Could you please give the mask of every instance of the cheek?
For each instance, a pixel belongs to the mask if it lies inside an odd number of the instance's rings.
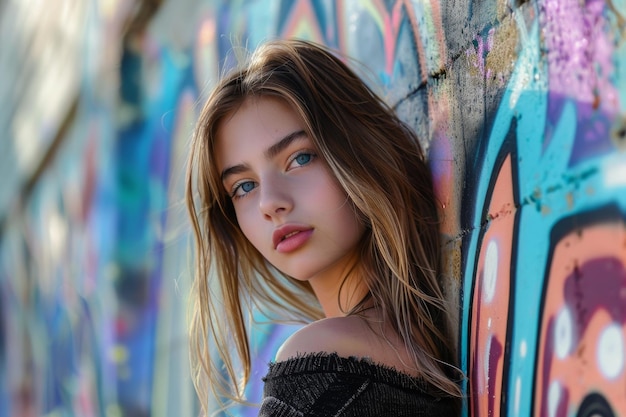
[[[317,212],[328,224],[332,228],[340,232],[340,236],[347,240],[353,240],[355,236],[361,236],[365,229],[356,210],[345,191],[331,178],[326,177],[324,181],[318,184],[318,187],[311,189],[313,192],[309,194],[308,199],[309,207],[315,207]]]
[[[262,223],[258,216],[258,207],[255,211],[250,205],[242,204],[235,212],[239,227],[246,239],[258,250],[262,252],[261,242],[262,244]]]
[[[350,202],[346,202],[342,210],[339,227],[346,240],[354,244],[362,239],[366,229],[358,214]]]
[[[309,204],[316,206],[324,211],[334,212],[342,209],[344,205],[349,204],[348,197],[337,181],[333,179],[327,169],[320,168],[314,175],[309,176],[299,189],[307,197],[303,197],[309,200]]]

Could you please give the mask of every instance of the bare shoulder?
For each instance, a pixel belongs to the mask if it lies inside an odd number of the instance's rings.
[[[280,362],[294,357],[314,353],[336,353],[340,356],[349,357],[349,356],[368,357],[372,343],[377,343],[376,336],[360,317],[352,316],[321,319],[302,328],[289,337],[280,348],[275,359]]]
[[[275,361],[280,362],[303,355],[318,353],[335,353],[341,357],[346,357],[366,358],[375,363],[393,368],[401,372],[414,376],[420,375],[407,347],[389,326],[379,326],[379,331],[360,316],[349,316],[323,319],[310,324],[297,331],[285,341],[277,353]]]

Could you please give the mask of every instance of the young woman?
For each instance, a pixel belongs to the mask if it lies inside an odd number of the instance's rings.
[[[309,323],[283,343],[265,378],[265,394],[259,415],[265,416],[453,416],[460,410],[459,370],[454,366],[456,354],[440,281],[441,252],[437,208],[429,170],[415,134],[332,51],[314,43],[297,40],[270,41],[258,48],[245,66],[230,73],[218,83],[203,109],[192,141],[187,182],[187,199],[197,246],[194,316],[192,332],[196,363],[196,388],[205,401],[209,386],[217,397],[243,401],[242,391],[249,378],[251,362],[246,312],[255,307],[270,309],[278,319],[300,319]]]

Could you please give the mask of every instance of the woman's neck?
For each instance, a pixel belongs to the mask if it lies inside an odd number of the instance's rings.
[[[340,317],[344,316],[361,302],[368,292],[368,289],[363,280],[360,269],[357,264],[357,256],[352,256],[349,262],[342,263],[342,267],[326,271],[318,276],[314,277],[309,281],[316,296],[323,310],[325,317]]]

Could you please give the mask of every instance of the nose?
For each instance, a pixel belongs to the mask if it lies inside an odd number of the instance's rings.
[[[272,220],[279,216],[289,213],[293,207],[293,199],[289,189],[288,181],[277,176],[270,176],[262,179],[259,188],[260,195],[259,202],[260,211],[267,220]]]

